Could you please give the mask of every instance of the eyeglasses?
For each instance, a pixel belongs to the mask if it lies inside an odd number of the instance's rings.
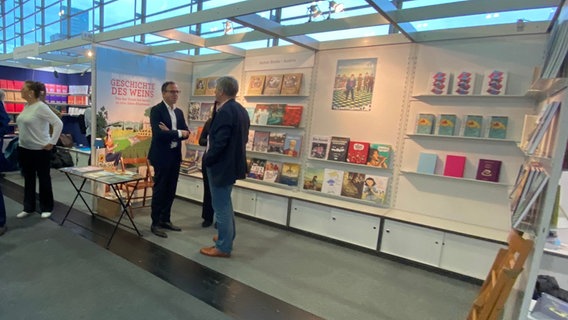
[[[182,92],[179,90],[166,90],[165,92],[171,93],[174,94],[179,94]]]

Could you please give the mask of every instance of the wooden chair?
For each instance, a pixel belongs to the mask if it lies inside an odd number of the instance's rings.
[[[131,217],[133,217],[132,209],[145,207],[149,207],[151,203],[151,192],[154,184],[152,175],[153,171],[146,157],[136,158],[129,158],[121,157],[120,161],[121,165],[122,171],[130,170],[134,167],[136,171],[144,177],[144,180],[137,181],[139,183],[134,182],[126,183],[121,186],[122,189],[126,191],[128,195],[132,195],[129,210]],[[141,203],[140,206],[136,204]],[[141,192],[137,191],[141,190]]]
[[[516,230],[511,230],[508,239],[508,249],[500,249],[486,279],[481,287],[479,295],[475,300],[468,316],[467,320],[496,320],[501,318],[506,301],[518,275],[522,272],[524,264],[533,246],[533,240],[524,239]]]

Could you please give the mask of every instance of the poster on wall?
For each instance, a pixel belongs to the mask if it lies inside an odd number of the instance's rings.
[[[338,60],[334,84],[332,104],[332,110],[371,111],[372,98],[376,72],[377,58],[364,58],[360,59]]]

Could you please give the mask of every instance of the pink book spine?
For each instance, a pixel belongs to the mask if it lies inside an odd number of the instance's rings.
[[[446,157],[446,161],[444,169],[444,176],[458,177],[461,178],[464,176],[464,171],[465,167],[466,157],[462,156],[451,155],[447,155]]]

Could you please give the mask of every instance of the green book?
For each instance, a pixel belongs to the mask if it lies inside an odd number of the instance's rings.
[[[442,135],[453,136],[455,133],[456,128],[457,116],[454,114],[441,114],[438,129],[438,135]]]
[[[481,137],[483,120],[483,116],[479,115],[467,115],[465,121],[464,127],[464,131],[463,135],[466,137]]]
[[[488,137],[490,138],[499,139],[505,139],[506,137],[508,122],[508,117],[506,116],[493,116],[491,117],[489,133]]]
[[[421,113],[418,117],[416,127],[416,133],[419,134],[433,134],[434,132],[436,116],[433,114],[427,114]]]

